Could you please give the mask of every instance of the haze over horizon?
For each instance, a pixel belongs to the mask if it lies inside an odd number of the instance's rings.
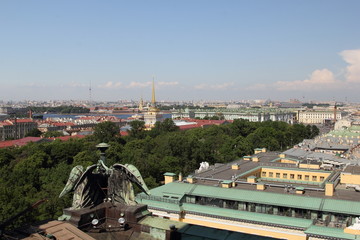
[[[164,1],[68,1],[17,1],[5,0],[0,2],[0,100],[40,100],[65,99],[88,100],[90,83],[93,101],[150,98],[152,81],[154,75],[158,100],[222,100],[267,99],[287,100],[291,98],[302,100],[328,100],[360,102],[360,33],[358,29],[360,2],[356,0],[340,1],[267,1],[263,0],[245,1],[207,1],[203,0],[174,2]]]

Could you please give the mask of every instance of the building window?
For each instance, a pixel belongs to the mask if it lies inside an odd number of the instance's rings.
[[[298,174],[297,177],[298,180],[302,180],[302,175]]]
[[[280,178],[280,173],[276,173],[276,178]]]
[[[273,177],[273,172],[269,172],[269,177]]]
[[[262,177],[266,177],[266,172],[262,172]]]
[[[290,174],[290,179],[294,179],[294,174]]]
[[[283,178],[287,178],[287,173],[283,173]]]
[[[312,181],[317,181],[317,176],[312,176]]]
[[[320,176],[320,181],[324,181],[324,176]]]
[[[309,181],[309,175],[305,175],[305,180],[308,181]]]

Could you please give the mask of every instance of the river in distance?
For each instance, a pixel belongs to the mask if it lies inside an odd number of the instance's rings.
[[[104,116],[114,116],[121,119],[126,119],[131,117],[135,114],[93,114],[89,113],[91,114],[39,114],[34,114],[34,116],[40,116],[42,115],[44,120],[48,118],[69,118],[74,119],[89,116],[95,116],[99,117]],[[171,118],[171,114],[169,113],[165,113],[167,114],[163,114],[163,118]]]

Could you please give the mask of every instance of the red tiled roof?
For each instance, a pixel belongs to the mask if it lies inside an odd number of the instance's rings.
[[[78,118],[80,120],[94,120],[97,118],[93,116],[86,116]]]
[[[180,120],[182,120],[187,122],[191,122],[195,124],[192,124],[179,126],[179,129],[182,130],[186,130],[194,128],[205,127],[203,126],[220,125],[228,122],[232,122],[231,121],[225,120],[210,120],[196,119],[184,118]]]
[[[13,141],[12,140],[10,141],[1,141],[0,144],[0,148],[4,148],[13,146]]]
[[[9,126],[14,124],[7,122],[0,122],[0,126]]]
[[[197,124],[192,124],[179,126],[179,130],[186,130],[196,128],[203,127],[201,126],[203,125],[199,124],[195,123]]]
[[[31,119],[16,119],[16,122],[19,123],[26,123],[35,122]],[[14,124],[15,122],[15,120],[13,119],[9,120],[8,121]]]
[[[120,131],[120,135],[123,136],[128,136],[129,135],[128,131]]]
[[[31,122],[35,122],[31,119],[17,119],[16,121],[19,123],[24,123]]]
[[[14,146],[23,146],[29,143],[30,142],[37,142],[43,140],[43,138],[39,137],[25,137],[25,138],[14,140],[4,141],[0,142],[0,148],[2,148]]]

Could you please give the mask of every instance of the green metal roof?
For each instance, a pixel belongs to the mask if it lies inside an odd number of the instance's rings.
[[[176,182],[172,182],[151,190],[151,197],[155,199],[161,197],[161,199],[164,195],[171,196],[178,196],[180,200],[184,195],[188,195],[208,197],[224,199],[245,202],[251,202],[270,205],[304,209],[348,214],[355,215],[360,215],[360,202],[342,200],[338,200],[326,198],[318,198],[301,195],[275,193],[253,190],[247,190],[232,188],[226,188]],[[165,203],[159,201],[159,206]],[[141,198],[142,194],[138,194],[138,198]]]
[[[307,228],[312,224],[312,220],[307,219],[287,217],[275,215],[258,213],[253,212],[241,211],[235,211],[232,209],[220,208],[216,207],[206,206],[195,204],[183,203],[181,207],[176,204],[164,203],[151,200],[144,200],[140,203],[147,204],[151,208],[159,208],[168,210],[173,211],[178,211],[184,210],[187,212],[194,212],[202,214],[205,213],[210,215],[214,215],[220,217],[228,218],[229,217],[245,221],[253,221],[262,223],[267,224],[273,224],[292,227],[303,228]]]
[[[225,184],[229,184],[233,182],[230,180],[225,180],[220,183]]]
[[[360,202],[358,201],[347,201],[332,199],[326,199],[324,202],[323,209],[322,207],[323,211],[324,211],[349,214],[354,215],[360,215]]]
[[[301,196],[297,196],[292,194],[282,194],[272,193],[260,191],[255,191],[230,188],[229,189],[217,187],[197,185],[197,186],[190,195],[209,197],[214,197],[231,200],[245,202],[251,202],[270,205],[281,206],[314,210],[318,210],[322,199],[318,198],[314,198]]]
[[[325,135],[330,136],[348,137],[357,138],[360,134],[357,132],[352,132],[354,129],[355,131],[358,129],[355,129],[351,127],[351,128],[343,130],[335,130],[331,131]]]
[[[184,203],[182,208],[186,211],[189,211],[208,214],[213,215],[224,217],[228,217],[235,218],[241,220],[254,221],[263,223],[268,224],[275,224],[292,227],[307,228],[312,224],[312,220],[307,219],[287,217],[269,214],[265,214],[252,212],[242,211],[235,211],[231,209],[212,207],[194,204],[188,204]]]
[[[176,174],[174,173],[167,172],[162,175],[166,176],[176,176]]]
[[[176,182],[172,182],[150,190],[151,195],[160,196],[167,193],[178,194],[184,195],[185,192],[189,192],[189,191],[199,185],[193,184],[182,183]]]
[[[312,234],[317,235],[330,237],[342,239],[358,239],[355,235],[344,233],[344,230],[340,228],[334,228],[318,226],[313,225],[304,232],[307,234]]]
[[[155,200],[141,199],[138,198],[136,199],[138,203],[145,204],[152,207],[164,209],[171,211],[180,211],[180,208],[178,204],[174,204],[174,203],[158,201]]]

